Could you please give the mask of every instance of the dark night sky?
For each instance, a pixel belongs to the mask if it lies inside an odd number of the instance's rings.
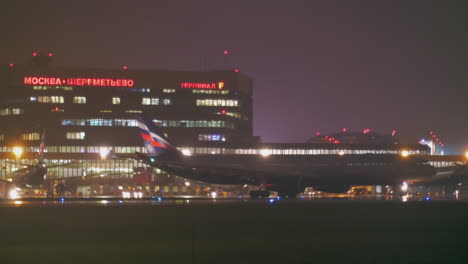
[[[110,68],[125,65],[135,68],[200,70],[200,58],[206,57],[209,69],[226,68],[222,53],[225,48],[231,52],[228,63],[229,68],[236,67],[254,78],[254,133],[268,142],[303,142],[317,131],[333,132],[345,127],[352,130],[361,130],[366,127],[381,132],[389,133],[396,128],[404,142],[415,142],[431,130],[436,131],[453,152],[468,148],[468,96],[467,87],[468,9],[463,6],[463,1],[270,1],[188,1],[63,1],[5,1],[0,8],[0,63],[25,62],[35,48],[55,52],[55,65]]]

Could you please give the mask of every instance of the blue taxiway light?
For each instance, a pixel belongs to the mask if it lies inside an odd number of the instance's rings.
[[[430,201],[431,199],[431,197],[427,196],[426,198],[425,196],[425,201]]]
[[[122,204],[124,202],[121,200],[119,200],[119,203]]]
[[[160,197],[158,197],[158,202],[161,202],[162,200],[162,198]]]
[[[271,205],[274,201],[274,199],[272,197],[270,200],[269,198],[269,202]]]
[[[60,201],[63,203],[65,199],[63,197],[59,199],[61,200]]]

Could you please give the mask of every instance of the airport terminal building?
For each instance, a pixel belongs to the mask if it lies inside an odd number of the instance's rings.
[[[253,82],[250,77],[237,71],[200,71],[140,70],[126,69],[57,68],[49,65],[52,54],[35,54],[30,63],[22,65],[0,65],[0,160],[2,167],[0,176],[5,178],[20,166],[7,162],[12,161],[33,165],[38,151],[42,132],[46,132],[45,158],[48,164],[74,163],[74,165],[49,169],[48,175],[53,179],[83,177],[77,185],[82,193],[115,193],[127,186],[137,186],[151,193],[158,190],[174,194],[199,193],[203,187],[190,186],[180,179],[167,180],[172,177],[131,159],[109,159],[104,155],[111,151],[117,154],[132,154],[136,152],[145,152],[137,129],[136,114],[144,114],[152,119],[178,148],[187,150],[191,155],[281,155],[288,156],[362,154],[397,154],[404,149],[413,154],[429,154],[429,149],[423,145],[375,144],[341,144],[319,143],[288,144],[284,143],[262,143],[259,137],[253,136],[253,100],[252,96]]]

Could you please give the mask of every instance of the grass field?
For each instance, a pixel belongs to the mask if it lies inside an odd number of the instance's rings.
[[[468,203],[446,202],[359,202],[341,201],[290,203],[283,201],[275,204],[259,203],[248,203],[205,205],[165,205],[101,206],[59,206],[0,208],[1,237],[0,242],[0,263],[305,263],[468,263]]]

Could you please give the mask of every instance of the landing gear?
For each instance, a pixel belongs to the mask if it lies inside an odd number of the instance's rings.
[[[49,189],[46,193],[46,198],[54,198],[54,192],[50,190]]]
[[[257,190],[255,191],[251,191],[250,193],[250,197],[253,198],[268,198],[270,194],[271,193],[267,190]]]

